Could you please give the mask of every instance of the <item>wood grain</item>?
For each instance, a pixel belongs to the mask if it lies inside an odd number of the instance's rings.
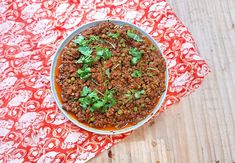
[[[197,91],[183,99],[180,103],[175,105],[155,119],[155,123],[148,124],[139,129],[126,139],[112,148],[113,159],[108,157],[108,151],[106,151],[90,161],[92,163],[106,162],[111,163],[146,163],[150,162],[157,163],[216,163],[235,163],[235,98],[235,61],[235,0],[167,0],[183,22],[189,29],[196,40],[198,48],[201,54],[208,63],[212,71],[207,77],[202,85]]]

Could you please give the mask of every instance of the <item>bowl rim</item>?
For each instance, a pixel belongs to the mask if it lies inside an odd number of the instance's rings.
[[[139,27],[129,22],[128,22],[121,20],[106,19],[104,20],[98,20],[90,22],[87,23],[81,26],[80,26],[72,32],[63,40],[59,46],[56,51],[51,65],[50,74],[50,85],[53,97],[55,100],[57,106],[64,115],[72,122],[79,127],[87,131],[102,135],[114,135],[126,133],[134,130],[140,127],[150,120],[157,112],[159,110],[163,103],[166,98],[166,94],[168,89],[168,72],[167,61],[164,55],[157,42],[146,32]],[[162,94],[160,99],[155,107],[148,116],[143,119],[136,124],[132,126],[126,127],[122,129],[114,130],[104,130],[91,127],[80,122],[78,120],[71,116],[63,109],[56,92],[55,85],[55,70],[57,61],[62,51],[67,44],[72,38],[86,29],[97,25],[103,22],[111,22],[118,25],[123,25],[125,24],[130,26],[134,28],[138,31],[145,35],[158,50],[161,54],[164,59],[166,64],[165,79],[165,85],[166,89],[165,90]]]

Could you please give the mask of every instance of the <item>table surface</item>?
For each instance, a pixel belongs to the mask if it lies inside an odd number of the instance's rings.
[[[210,66],[212,72],[207,76],[202,85],[198,90],[185,98],[179,103],[173,106],[159,116],[152,122],[135,131],[131,136],[114,146],[110,151],[106,151],[90,161],[92,163],[104,162],[125,163],[131,162],[136,163],[152,162],[157,163],[173,162],[182,163],[235,163],[235,100],[231,98],[235,97],[235,4],[235,0],[172,0],[168,0],[171,6],[182,21],[188,27],[195,39],[200,53]],[[112,153],[112,158],[108,157]]]

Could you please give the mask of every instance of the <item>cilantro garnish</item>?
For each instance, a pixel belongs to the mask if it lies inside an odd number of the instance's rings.
[[[96,92],[92,92],[86,85],[84,88],[83,86],[83,89],[80,93],[81,98],[79,98],[80,106],[85,109],[87,109],[90,105],[94,103],[98,100],[99,100],[99,98]]]
[[[90,92],[91,94],[91,90],[86,86],[84,87],[83,87],[82,91],[80,93],[81,96],[87,96]]]
[[[96,47],[96,55],[103,58],[105,60],[109,59],[112,55],[112,52],[107,48]]]
[[[97,41],[101,41],[99,37],[100,36],[90,36],[90,40],[89,38],[90,42]]]
[[[133,74],[132,72],[132,77],[137,78],[137,77],[141,77],[142,75],[142,71],[134,70]]]
[[[107,78],[110,78],[110,74],[111,74],[109,67],[105,72],[107,73],[105,74],[109,77]]]
[[[80,78],[80,79],[84,80],[89,78],[90,76],[91,78],[91,68],[87,67],[88,66],[83,66],[82,69],[78,69],[76,73],[77,73],[77,74]]]
[[[113,96],[113,91],[107,90],[106,90],[104,95],[103,100],[105,104],[103,107],[102,112],[106,111],[109,107],[110,108],[116,104],[116,101]]]
[[[127,98],[128,96],[128,101],[134,97],[136,98],[134,99],[139,99],[141,95],[144,95],[145,94],[145,90],[132,90],[128,91],[125,95]]]
[[[117,33],[107,33],[109,34],[106,36],[111,37],[115,39],[116,39],[120,36],[120,32],[115,32]]]
[[[134,33],[130,30],[127,31],[127,36],[132,39],[138,42],[143,42],[143,38],[142,40],[141,37],[138,35]]]
[[[84,55],[87,56],[91,55],[93,51],[89,46],[80,46],[78,49],[79,52]]]
[[[85,109],[89,109],[92,113],[93,112],[98,109],[102,112],[104,112],[109,108],[111,108],[114,104],[115,106],[116,100],[113,98],[112,91],[106,90],[106,91],[103,98],[99,98],[96,92],[95,91],[91,91],[87,86],[85,86],[80,93],[80,96],[82,97],[79,98],[80,106]]]
[[[124,41],[126,41],[122,38],[120,41],[120,45],[123,47],[125,47],[126,46]]]
[[[139,99],[141,95],[144,95],[145,94],[145,90],[139,90],[141,91],[136,91],[134,94],[135,99]]]
[[[132,48],[129,50],[129,54],[132,56],[131,61],[132,64],[135,65],[141,60],[142,54],[140,50],[136,48]]]
[[[78,45],[83,46],[87,44],[87,42],[83,36],[81,35],[80,35],[75,39],[72,41],[78,44]]]
[[[102,42],[102,40],[100,40],[99,36],[89,36],[91,37],[87,40],[81,35],[78,36],[78,37],[73,40],[73,42],[74,42],[81,46],[88,46],[86,45],[90,44],[95,41]]]

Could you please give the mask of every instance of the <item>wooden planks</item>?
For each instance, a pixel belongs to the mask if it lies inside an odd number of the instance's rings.
[[[176,0],[167,0],[174,10],[191,32],[197,42],[198,48],[201,54],[210,66],[212,71],[205,80],[202,87],[179,103],[156,118],[155,123],[146,125],[136,131],[129,137],[112,148],[113,158],[108,158],[108,151],[106,151],[90,161],[92,163],[104,162],[115,163],[127,163],[131,162],[135,163],[154,162],[163,163],[167,162],[188,163],[231,163],[235,162],[235,69],[235,0]]]

